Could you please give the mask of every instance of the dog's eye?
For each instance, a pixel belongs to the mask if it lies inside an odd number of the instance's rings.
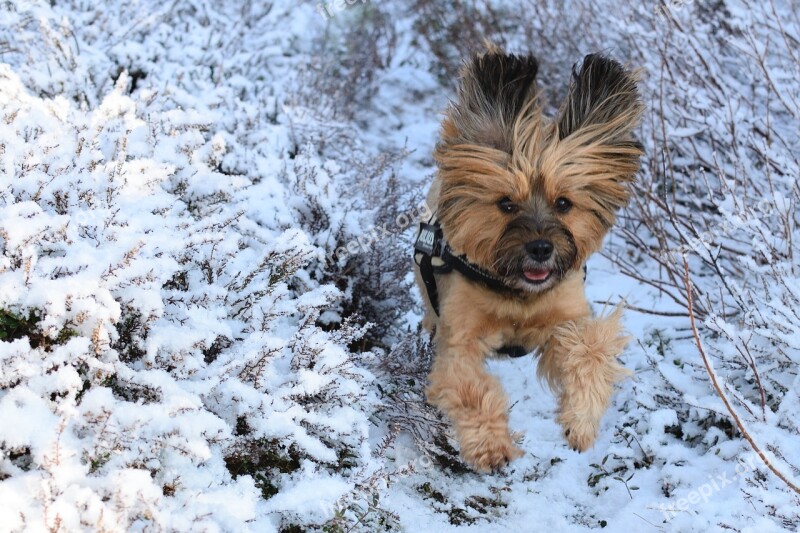
[[[561,213],[565,213],[569,211],[573,206],[572,202],[568,199],[563,197],[559,197],[555,202],[554,206],[555,210]]]
[[[511,199],[507,197],[503,197],[497,204],[499,209],[505,213],[515,213],[519,208],[513,203]]]

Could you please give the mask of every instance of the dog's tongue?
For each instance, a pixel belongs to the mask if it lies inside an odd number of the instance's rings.
[[[534,270],[528,270],[524,271],[524,275],[528,280],[533,281],[542,281],[546,279],[550,274],[550,270],[546,269],[536,269]]]

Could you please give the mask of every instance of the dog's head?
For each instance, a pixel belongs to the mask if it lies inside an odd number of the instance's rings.
[[[435,152],[441,184],[437,213],[450,248],[487,270],[503,278],[507,285],[536,293],[553,287],[570,271],[581,268],[589,255],[598,250],[618,211],[629,201],[629,186],[638,170],[642,148],[630,135],[638,124],[643,110],[634,75],[617,62],[600,55],[585,56],[580,70],[574,69],[568,96],[555,119],[544,118],[534,83],[538,65],[535,57],[510,55],[493,48],[471,60],[464,68],[457,101],[451,105],[443,122],[441,138]]]

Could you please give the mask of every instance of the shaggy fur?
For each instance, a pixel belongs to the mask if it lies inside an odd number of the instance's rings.
[[[491,47],[464,66],[457,101],[447,110],[435,156],[439,169],[428,196],[451,248],[516,289],[512,295],[497,293],[454,272],[436,277],[440,298],[440,317],[436,316],[428,300],[424,327],[435,331],[436,356],[426,397],[452,419],[464,460],[481,472],[496,469],[521,454],[509,430],[506,396],[499,381],[485,370],[485,360],[505,345],[517,345],[540,354],[538,373],[559,397],[559,420],[569,445],[582,452],[592,445],[615,384],[627,374],[616,359],[627,343],[621,332],[619,309],[604,317],[593,317],[584,293],[582,266],[591,254],[598,250],[619,209],[629,201],[629,185],[638,169],[642,148],[630,137],[643,111],[634,76],[615,61],[599,55],[588,55],[573,76],[568,95],[555,120],[544,117],[536,89],[537,61],[531,56],[510,55]],[[422,294],[426,294],[417,268],[417,278]]]

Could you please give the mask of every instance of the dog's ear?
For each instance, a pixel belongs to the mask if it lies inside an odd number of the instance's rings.
[[[586,143],[616,145],[633,143],[630,132],[638,126],[643,110],[643,105],[638,91],[636,76],[616,61],[598,54],[591,54],[584,58],[579,72],[573,66],[573,73],[568,95],[559,115],[558,124],[559,140],[575,135],[580,135]]]
[[[597,54],[585,56],[579,72],[573,69],[573,76],[568,95],[556,121],[557,147],[552,162],[560,168],[560,176],[578,188],[585,189],[590,196],[594,211],[602,216],[604,225],[610,225],[614,218],[613,214],[628,202],[630,191],[626,185],[634,180],[643,152],[642,146],[633,139],[632,132],[639,125],[644,109],[638,89],[636,76],[616,61]]]
[[[514,122],[519,113],[535,94],[535,78],[538,71],[538,61],[531,55],[515,55],[505,53],[494,45],[488,45],[486,51],[471,58],[462,69],[457,101],[449,108],[442,134],[445,144],[472,144],[496,149],[511,153]]]

